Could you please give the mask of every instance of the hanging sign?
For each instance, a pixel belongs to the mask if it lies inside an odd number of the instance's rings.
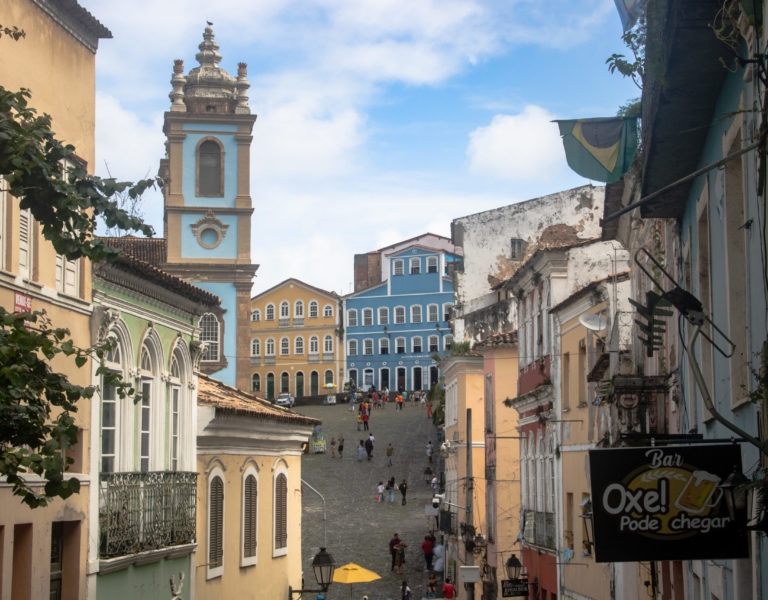
[[[529,594],[529,583],[527,579],[519,579],[517,580],[501,580],[502,594],[502,598],[513,597],[527,597]]]
[[[708,444],[704,445],[602,449],[589,450],[595,553],[595,562],[740,558],[748,556],[748,536],[730,519],[719,484],[741,463],[740,448],[735,444]]]

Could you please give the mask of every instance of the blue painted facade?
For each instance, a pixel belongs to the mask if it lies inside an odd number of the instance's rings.
[[[446,264],[453,258],[448,253],[415,244],[388,256],[388,276],[384,282],[344,298],[345,354],[346,358],[345,373],[346,381],[366,389],[374,385],[378,390],[386,386],[391,390],[427,390],[437,382],[440,374],[438,361],[432,356],[443,356],[452,343],[449,315],[453,302],[453,287],[451,279],[445,276]]]

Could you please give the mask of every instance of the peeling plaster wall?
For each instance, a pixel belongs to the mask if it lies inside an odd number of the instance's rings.
[[[562,246],[601,236],[600,218],[603,212],[604,188],[588,185],[515,204],[455,219],[452,223],[452,241],[464,251],[463,270],[454,273],[456,312],[454,329],[457,340],[479,339],[473,334],[490,327],[513,328],[517,311],[510,308],[508,324],[490,322],[472,326],[463,322],[471,315],[498,301],[492,287],[510,278],[537,250]],[[522,239],[527,243],[520,260],[511,260],[511,239]],[[584,261],[596,260],[584,257]]]

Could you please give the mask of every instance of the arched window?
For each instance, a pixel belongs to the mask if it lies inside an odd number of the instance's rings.
[[[219,475],[221,470],[217,469],[217,474],[211,477],[209,484],[208,520],[209,524],[208,530],[208,578],[216,577],[221,575],[223,571],[223,551],[224,519],[224,494],[223,475]]]
[[[350,339],[352,340],[348,340],[348,355],[351,356],[357,355],[358,348],[358,344],[357,340]]]
[[[139,448],[140,470],[145,473],[150,470],[152,409],[152,404],[155,388],[154,382],[155,370],[155,364],[149,347],[146,342],[141,349],[139,373],[140,377],[140,391],[141,395],[139,423],[140,427],[139,436]]]
[[[379,354],[383,354],[384,355],[389,354],[389,339],[385,337],[379,339]]]
[[[348,327],[356,327],[358,324],[358,320],[357,318],[358,314],[356,309],[349,309],[347,312],[347,323]]]
[[[260,378],[260,374],[255,372],[252,376],[252,392],[259,392],[261,389]]]
[[[411,323],[422,323],[422,307],[419,305],[411,305]]]
[[[289,302],[287,301],[282,301],[280,305],[280,317],[281,319],[285,319],[289,318]]]
[[[453,307],[453,303],[446,303],[444,304],[443,305],[443,320],[445,321],[449,321],[451,316],[451,312]]]
[[[294,316],[298,318],[303,318],[304,314],[304,304],[302,300],[298,300],[295,302],[294,309]]]
[[[309,304],[309,318],[317,318],[318,316],[318,302],[314,300],[312,300]]]
[[[270,303],[271,304],[267,304],[265,314],[265,320],[270,321],[274,320],[275,316],[275,309],[274,304]]]
[[[412,337],[411,341],[412,345],[412,352],[415,353],[421,353],[422,351],[422,338],[419,336],[415,336],[417,337]]]
[[[288,355],[290,352],[290,341],[287,337],[283,337],[280,341],[280,354],[283,355]]]
[[[184,414],[188,409],[185,402],[186,374],[184,367],[185,360],[178,344],[173,353],[171,361],[169,384],[170,397],[169,401],[169,421],[170,445],[169,460],[171,470],[176,471],[181,463]]]
[[[363,340],[363,354],[366,355],[372,355],[373,353],[373,340],[369,338]]]
[[[334,346],[333,341],[333,337],[330,335],[326,335],[324,338],[323,352],[326,354],[330,354],[333,353]]]
[[[294,343],[294,353],[298,355],[304,355],[304,338],[301,336],[296,336]]]
[[[241,521],[242,525],[242,547],[241,566],[245,566],[256,564],[257,552],[258,496],[258,485],[255,471],[253,467],[249,467],[243,480],[242,517]]]
[[[362,326],[369,326],[373,325],[373,311],[371,308],[363,309],[362,315],[363,319]]]
[[[379,325],[389,325],[389,309],[386,307],[380,307],[378,310],[378,321]]]
[[[259,322],[261,319],[261,314],[259,310],[258,309],[254,309],[251,314],[251,321],[255,322]]]
[[[405,307],[401,306],[397,306],[399,307],[395,307],[394,318],[394,324],[405,324]]]
[[[215,140],[205,140],[198,146],[198,160],[197,165],[198,173],[198,186],[197,195],[202,196],[223,196],[223,169],[222,150],[220,145]]]
[[[438,258],[433,256],[431,257],[427,257],[427,273],[438,273]]]
[[[419,258],[412,258],[409,260],[410,274],[419,274],[421,271],[421,262]]]
[[[446,351],[450,351],[453,341],[453,336],[451,335],[446,335],[444,338],[444,350]]]
[[[287,553],[287,541],[288,537],[287,530],[288,517],[287,512],[287,478],[285,472],[280,472],[275,476],[274,483],[274,528],[273,555],[281,555]]]
[[[429,352],[438,352],[439,350],[439,340],[438,336],[434,335],[428,337],[428,348]]]
[[[325,371],[324,378],[324,383],[327,384],[332,384],[333,382],[333,371],[329,369]]]
[[[275,354],[275,343],[274,338],[268,338],[266,341],[266,345],[265,352],[266,356],[274,356]]]
[[[393,275],[396,276],[403,275],[404,269],[404,262],[402,259],[398,259],[393,261]]]
[[[318,354],[319,352],[319,338],[316,336],[311,336],[309,342],[309,354]]]
[[[252,357],[256,357],[260,356],[261,352],[260,347],[260,340],[257,338],[253,338],[251,341],[251,355]]]
[[[216,316],[211,313],[205,313],[201,318],[199,322],[199,326],[201,330],[200,337],[200,341],[206,343],[206,348],[201,360],[207,362],[214,362],[219,361],[220,357],[219,345],[220,343],[220,325]]]
[[[406,351],[406,342],[404,337],[399,337],[395,339],[396,353],[399,354],[404,354]]]
[[[120,416],[118,396],[115,388],[102,380],[101,391],[101,471],[106,473],[113,472],[117,469],[120,431]],[[117,335],[110,334],[107,339],[111,347],[105,357],[103,366],[116,373],[124,373],[123,358],[125,354],[121,346],[121,338]]]
[[[439,319],[439,308],[437,304],[429,304],[427,307],[427,322],[437,322]]]
[[[334,312],[333,307],[332,305],[325,305],[324,308],[323,312],[323,316],[327,318],[333,317]]]

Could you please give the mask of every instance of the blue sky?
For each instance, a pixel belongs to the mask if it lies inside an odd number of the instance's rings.
[[[613,116],[619,106],[640,93],[630,81],[609,73],[604,60],[614,52],[623,52],[620,21],[612,0],[269,0],[204,2],[200,0],[118,3],[108,0],[80,0],[115,36],[101,42],[97,57],[97,172],[131,180],[155,174],[163,152],[162,115],[168,108],[173,59],[183,58],[186,72],[198,64],[194,58],[207,19],[212,21],[224,68],[234,75],[238,62],[247,62],[251,111],[257,114],[252,151],[251,188],[254,207],[252,257],[259,266],[254,295],[291,276],[340,294],[351,291],[353,254],[368,251],[429,231],[449,237],[451,219],[588,183],[568,169],[553,118]],[[144,197],[144,216],[162,235],[162,196],[151,192]]]

